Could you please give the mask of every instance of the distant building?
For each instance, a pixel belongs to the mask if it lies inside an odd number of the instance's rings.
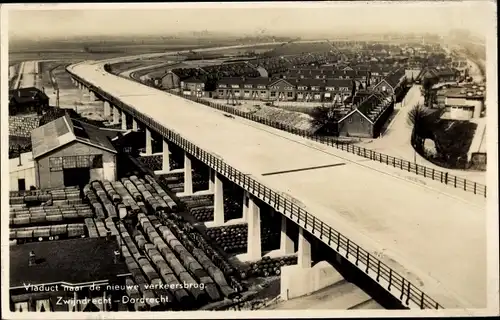
[[[43,92],[37,88],[33,87],[29,87],[9,91],[9,115],[32,113],[37,112],[35,113],[41,114],[43,109],[49,107],[49,99],[47,95]]]
[[[200,97],[204,96],[205,86],[205,84],[204,80],[197,78],[192,77],[182,81],[180,85],[182,89],[182,93],[185,95]]]
[[[469,120],[475,118],[480,118],[484,108],[485,92],[485,87],[474,85],[473,86],[449,88],[441,90],[437,93],[438,106],[444,106],[445,110],[443,117],[454,120]]]
[[[382,79],[379,83],[374,86],[373,90],[379,92],[384,92],[397,97],[403,92],[406,85],[406,77],[405,70],[402,68],[390,74],[386,77]]]
[[[365,98],[360,102],[348,113],[338,120],[338,132],[339,136],[374,138],[379,136],[382,128],[385,123],[394,110],[394,101],[391,95],[386,92],[376,92]]]
[[[118,243],[115,238],[110,239],[102,238],[86,238],[66,240],[35,242],[11,246],[9,250],[10,273],[9,277],[10,301],[12,311],[19,312],[84,311],[127,311],[122,304],[112,301],[126,294],[120,290],[111,290],[111,287],[119,287],[125,285],[125,277],[131,275],[123,261],[114,259],[114,253],[118,248]],[[41,287],[46,288],[41,290],[35,290]],[[60,303],[64,298],[65,303]]]
[[[431,68],[427,67],[429,68],[424,68],[418,78],[423,81],[424,78],[435,78],[441,83],[454,83],[458,82],[461,78],[461,74],[459,70],[452,68]]]
[[[32,134],[33,158],[35,162],[36,184],[39,189],[78,185],[83,186],[93,179],[114,181],[116,176],[116,151],[109,138],[116,136],[115,132],[106,130],[72,119],[66,115],[33,130]]]

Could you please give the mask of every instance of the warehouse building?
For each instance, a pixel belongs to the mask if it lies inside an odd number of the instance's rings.
[[[57,188],[67,186],[82,186],[95,179],[114,181],[116,176],[116,150],[111,143],[111,139],[116,136],[116,132],[106,130],[72,119],[66,115],[35,129],[32,133],[33,158],[35,162],[36,183],[39,189],[50,188]]]
[[[34,87],[29,87],[9,91],[9,115],[23,114],[32,113],[36,113],[41,114],[43,110],[49,106],[49,98],[45,93]]]
[[[87,311],[103,311],[112,310],[127,311],[122,304],[116,302],[124,293],[117,290],[108,289],[123,286],[126,276],[130,275],[124,260],[115,258],[115,252],[118,248],[118,242],[116,238],[106,238],[91,238],[51,241],[34,242],[21,245],[11,246],[9,250],[10,276],[10,304],[11,310],[16,312]]]

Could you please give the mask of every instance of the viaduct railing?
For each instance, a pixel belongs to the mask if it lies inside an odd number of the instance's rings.
[[[382,163],[434,180],[478,195],[487,196],[487,189],[485,185],[456,176],[443,171],[438,170],[421,165],[362,147],[340,142],[336,139],[315,135],[308,131],[299,129],[288,125],[246,112],[242,111],[230,106],[209,101],[197,97],[185,95],[181,93],[173,91],[168,92],[179,96],[216,109],[228,113],[235,115],[278,129],[330,146]]]
[[[96,91],[104,98],[148,127],[183,149],[187,152],[250,193],[255,197],[267,203],[277,211],[284,215],[328,245],[351,263],[355,265],[397,298],[408,308],[433,309],[444,309],[441,305],[387,265],[352,241],[299,206],[291,199],[270,189],[257,181],[225,163],[218,158],[185,139],[179,134],[165,127],[150,117],[125,104],[121,101],[74,74],[69,69],[68,71],[75,79],[84,84],[92,91]]]

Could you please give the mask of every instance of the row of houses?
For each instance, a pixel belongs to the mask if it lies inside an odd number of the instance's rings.
[[[357,90],[366,89],[357,78],[351,78],[349,75],[356,71],[343,71],[336,74],[345,75],[347,79],[341,78],[330,79],[305,77],[303,78],[249,78],[241,77],[223,78],[218,81],[216,86],[216,90],[212,92],[205,91],[205,83],[202,79],[192,78],[181,81],[181,87],[184,95],[221,99],[275,101],[326,102],[337,102],[342,103],[349,97],[354,95]],[[399,96],[404,90],[406,86],[406,76],[404,70],[399,69],[384,78],[370,89],[375,92],[383,92],[393,96]],[[308,75],[306,72],[302,71],[301,75]],[[366,79],[370,75],[362,75]]]

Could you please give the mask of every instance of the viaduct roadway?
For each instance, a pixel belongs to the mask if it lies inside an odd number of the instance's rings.
[[[86,61],[67,68],[75,79],[103,97],[112,97],[115,104],[125,105],[136,113],[148,116],[165,128],[174,132],[203,150],[287,199],[291,199],[302,209],[326,225],[334,229],[402,276],[411,284],[439,303],[443,308],[485,308],[487,299],[486,258],[486,201],[460,198],[454,195],[412,182],[379,168],[372,168],[370,162],[355,155],[241,118],[229,116],[220,111],[106,72],[102,69],[105,62]],[[415,308],[422,307],[412,299],[408,307]],[[323,237],[313,231],[314,235],[324,241]],[[403,281],[401,296],[405,294]],[[399,292],[392,290],[393,294],[399,297]],[[338,252],[345,257],[346,252]]]

